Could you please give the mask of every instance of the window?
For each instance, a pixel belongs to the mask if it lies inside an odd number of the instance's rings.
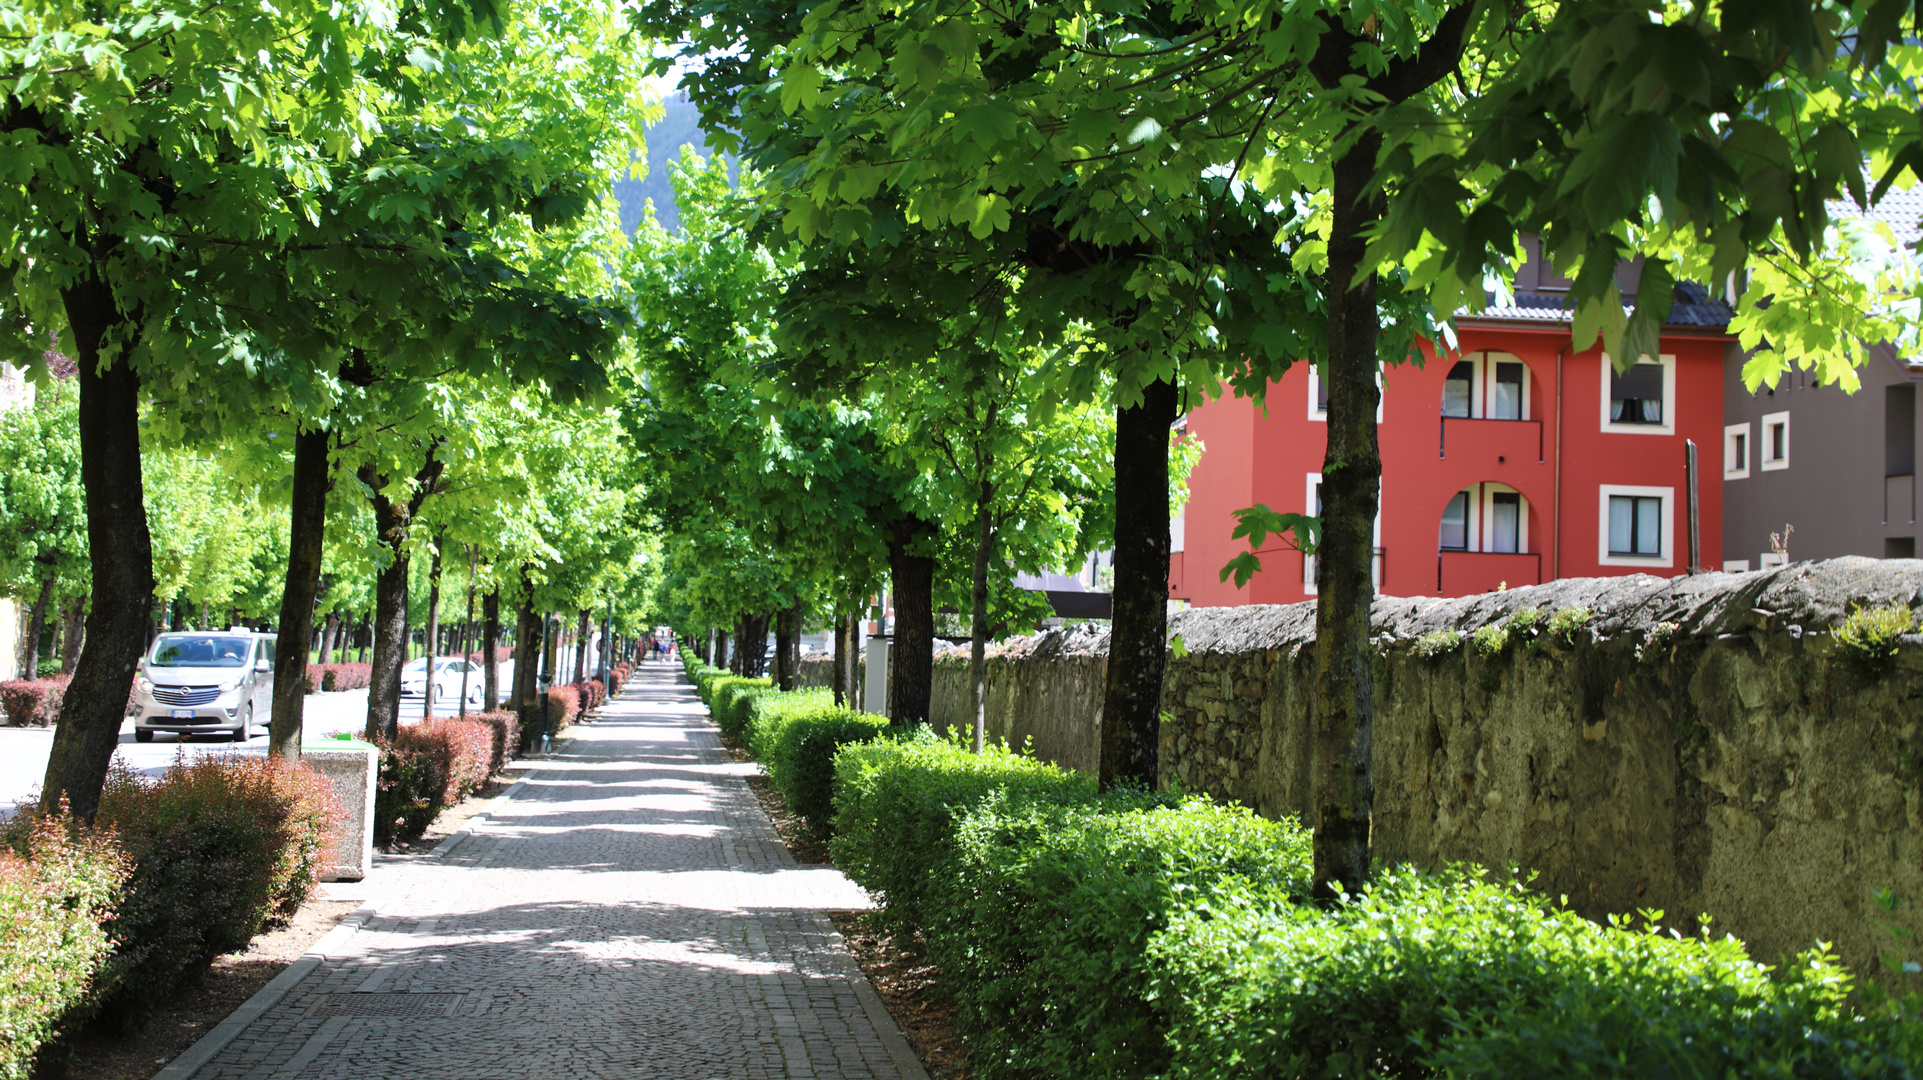
[[[1916,541],[1914,537],[1890,537],[1885,539],[1884,559],[1914,559],[1916,555]]]
[[[1371,567],[1373,585],[1379,590],[1382,583],[1382,557],[1381,536],[1382,527],[1381,504],[1379,500],[1373,524],[1373,538],[1374,552]],[[1320,473],[1306,474],[1305,507],[1313,508],[1309,511],[1318,518],[1323,514]],[[1311,596],[1317,595],[1318,561],[1314,556],[1305,555],[1303,561],[1303,581],[1305,594]]]
[[[1725,426],[1724,439],[1724,456],[1723,473],[1726,480],[1746,478],[1749,474],[1750,423]]]
[[[1444,383],[1442,415],[1446,417],[1467,418],[1471,416],[1472,389],[1474,380],[1474,363],[1464,360],[1453,365]]]
[[[1613,485],[1601,485],[1599,491],[1599,564],[1607,566],[1666,567],[1673,565],[1674,505],[1674,488]]]
[[[1761,420],[1761,468],[1764,472],[1786,469],[1789,464],[1789,412],[1766,414]]]
[[[1491,492],[1490,535],[1489,551],[1500,553],[1518,553],[1521,522],[1521,498],[1518,492]]]
[[[1674,433],[1675,389],[1675,357],[1668,353],[1655,360],[1646,358],[1624,372],[1618,372],[1608,354],[1602,354],[1601,365],[1602,408],[1601,417],[1602,430],[1610,432],[1667,435]]]
[[[1885,442],[1886,476],[1908,476],[1915,474],[1916,405],[1915,385],[1911,384],[1885,387]]]
[[[1310,364],[1308,368],[1309,387],[1307,419],[1314,421],[1326,422],[1329,403],[1329,391],[1327,381],[1323,378],[1324,372],[1321,364]],[[1379,367],[1376,380],[1379,394],[1375,420],[1379,423],[1383,421],[1384,382]]]
[[[1721,570],[1725,573],[1741,573],[1750,571],[1750,562],[1746,559],[1741,560],[1725,560]]]
[[[1663,371],[1660,365],[1639,363],[1626,372],[1611,371],[1611,423],[1661,425],[1664,421]]]
[[[1469,510],[1470,492],[1462,491],[1454,495],[1444,509],[1440,526],[1439,547],[1443,550],[1467,551],[1469,544]]]
[[[1519,420],[1523,418],[1523,407],[1524,365],[1519,362],[1497,362],[1493,365],[1495,370],[1494,388],[1490,405],[1489,417],[1494,419]]]
[[[1658,557],[1661,553],[1661,533],[1662,499],[1654,497],[1628,496],[1611,496],[1609,502],[1610,509],[1609,530],[1609,553],[1614,556]]]

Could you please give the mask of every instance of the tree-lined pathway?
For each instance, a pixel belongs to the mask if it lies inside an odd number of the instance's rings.
[[[411,1080],[517,1078],[925,1078],[925,1074],[823,912],[870,906],[866,895],[832,868],[796,864],[744,781],[756,766],[733,763],[677,667],[649,663],[595,724],[578,726],[567,750],[543,762],[512,800],[446,854],[383,870],[362,928],[334,938],[319,964],[194,1075],[204,1078],[308,1077]]]

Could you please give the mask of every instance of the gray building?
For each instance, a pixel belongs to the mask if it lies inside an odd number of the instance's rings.
[[[1918,383],[1923,381],[1923,358],[1904,357],[1886,346],[1872,347],[1857,393],[1818,384],[1808,372],[1788,371],[1774,389],[1746,390],[1740,373],[1748,354],[1731,344],[1725,363],[1725,426],[1720,455],[1705,454],[1704,473],[1720,458],[1723,478],[1723,569],[1758,569],[1787,559],[1798,561],[1853,555],[1881,558],[1915,558],[1918,550],[1917,430]],[[1866,214],[1852,205],[1832,204],[1832,215],[1856,214],[1889,225],[1899,245],[1914,245],[1923,234],[1923,189],[1892,193]]]
[[[1915,558],[1917,553],[1917,386],[1923,379],[1923,366],[1880,346],[1871,351],[1872,359],[1860,372],[1861,388],[1853,395],[1835,386],[1819,387],[1808,373],[1793,370],[1773,389],[1745,390],[1740,372],[1747,354],[1732,346],[1725,367],[1725,426],[1720,457],[1724,480],[1722,551],[1724,570],[1757,569],[1783,561],[1782,547],[1796,561],[1855,555],[1882,558]]]

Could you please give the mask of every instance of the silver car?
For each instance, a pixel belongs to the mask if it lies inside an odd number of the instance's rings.
[[[189,734],[221,734],[243,743],[252,736],[257,719],[271,712],[276,636],[240,629],[221,631],[173,632],[160,635],[142,659],[135,679],[136,741],[151,742],[157,730]]]

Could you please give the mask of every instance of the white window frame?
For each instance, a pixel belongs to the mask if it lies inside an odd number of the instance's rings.
[[[1482,506],[1479,515],[1486,523],[1476,539],[1494,536],[1494,493],[1515,493],[1519,498],[1518,549],[1514,554],[1531,554],[1528,522],[1530,506],[1527,496],[1509,485],[1491,481],[1476,484],[1476,497]],[[1484,553],[1496,554],[1484,545],[1480,544],[1472,550]]]
[[[1754,441],[1751,423],[1725,425],[1723,439],[1723,476],[1726,481],[1747,478],[1750,474],[1749,462],[1754,448]],[[1740,462],[1735,461],[1734,443],[1736,436],[1743,436],[1743,456]]]
[[[1598,565],[1652,568],[1672,568],[1675,560],[1675,487],[1599,485]],[[1662,501],[1660,532],[1661,553],[1657,556],[1637,556],[1611,555],[1609,542],[1611,496],[1661,497]]]
[[[1311,363],[1308,367],[1307,419],[1312,422],[1327,422],[1327,411],[1319,407],[1320,389],[1320,376],[1319,365]],[[1386,388],[1381,369],[1379,365],[1376,378],[1378,393],[1378,405],[1375,419],[1378,424],[1383,421],[1383,410],[1386,399]]]
[[[1499,362],[1517,363],[1521,365],[1523,372],[1518,420],[1527,421],[1533,419],[1530,406],[1533,374],[1528,363],[1513,354],[1497,351],[1484,351],[1476,354],[1478,378],[1475,382],[1481,386],[1481,398],[1472,397],[1472,415],[1490,419],[1497,384],[1495,378],[1495,364]],[[1477,386],[1472,384],[1472,394],[1476,393]]]
[[[1722,565],[1722,573],[1742,573],[1750,571],[1750,561],[1746,559],[1740,560],[1725,560]]]
[[[1607,433],[1616,433],[1673,436],[1676,430],[1677,403],[1676,396],[1676,358],[1674,354],[1662,354],[1656,358],[1639,361],[1659,364],[1663,367],[1664,421],[1661,425],[1616,423],[1611,420],[1611,397],[1613,364],[1609,355],[1604,352],[1601,357],[1600,374],[1600,431]]]
[[[1321,472],[1305,473],[1305,496],[1302,513],[1307,516],[1321,516],[1316,512],[1317,490],[1322,479]],[[1305,595],[1313,597],[1319,593],[1315,580],[1315,556],[1305,554],[1303,566],[1303,587]],[[1379,492],[1377,513],[1374,517],[1372,529],[1372,548],[1381,548],[1382,522],[1382,500]],[[1381,558],[1372,554],[1372,580],[1377,591],[1381,588]]]
[[[1185,549],[1186,504],[1171,517],[1169,524],[1171,554],[1182,553]]]
[[[1762,415],[1759,422],[1763,441],[1759,452],[1759,467],[1761,471],[1779,471],[1789,468],[1792,434],[1790,427],[1790,413],[1785,411]],[[1784,455],[1779,459],[1773,459],[1768,456],[1771,442],[1770,437],[1770,428],[1780,422],[1783,429],[1783,439]]]

